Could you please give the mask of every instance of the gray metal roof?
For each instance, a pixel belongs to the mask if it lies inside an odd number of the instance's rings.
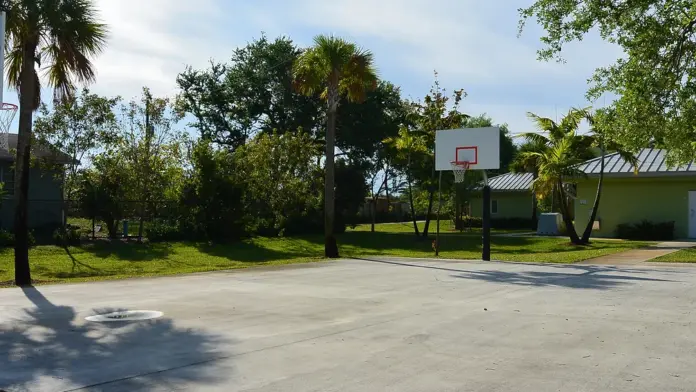
[[[666,163],[666,155],[665,150],[652,148],[644,148],[637,154],[638,162],[638,174],[658,174],[675,175],[679,173],[696,175],[696,163],[692,161],[689,164],[677,167],[669,167]],[[605,174],[614,175],[625,174],[634,175],[634,168],[624,160],[615,152],[604,157],[605,165]],[[587,175],[600,174],[600,169],[601,157],[587,161],[580,166],[580,170],[584,171]]]
[[[506,174],[500,175],[489,179],[489,185],[492,191],[530,191],[533,181],[533,175],[530,173],[508,173]]]

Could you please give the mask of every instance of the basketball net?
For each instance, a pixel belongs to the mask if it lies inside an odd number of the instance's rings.
[[[468,161],[457,162],[456,160],[451,162],[452,171],[454,174],[455,179],[455,183],[463,183],[465,179],[466,172],[469,168],[470,164]]]

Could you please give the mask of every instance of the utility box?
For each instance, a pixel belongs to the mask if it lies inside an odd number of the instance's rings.
[[[557,213],[542,213],[539,218],[537,229],[537,235],[544,236],[557,236],[561,235],[561,228],[563,227],[563,223],[561,214]]]

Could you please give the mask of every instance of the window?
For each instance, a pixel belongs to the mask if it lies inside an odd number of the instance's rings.
[[[498,200],[491,200],[491,214],[497,214],[498,212]]]
[[[8,166],[2,165],[4,166],[0,166],[0,180],[3,184],[3,190],[5,195],[10,196],[14,195],[14,171],[12,167],[8,165]]]

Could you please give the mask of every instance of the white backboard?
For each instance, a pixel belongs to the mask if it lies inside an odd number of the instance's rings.
[[[467,128],[448,130],[441,130],[436,132],[435,161],[437,171],[452,171],[452,161],[466,161],[470,162],[469,170],[500,169],[500,129],[497,127],[488,127],[486,128]]]

